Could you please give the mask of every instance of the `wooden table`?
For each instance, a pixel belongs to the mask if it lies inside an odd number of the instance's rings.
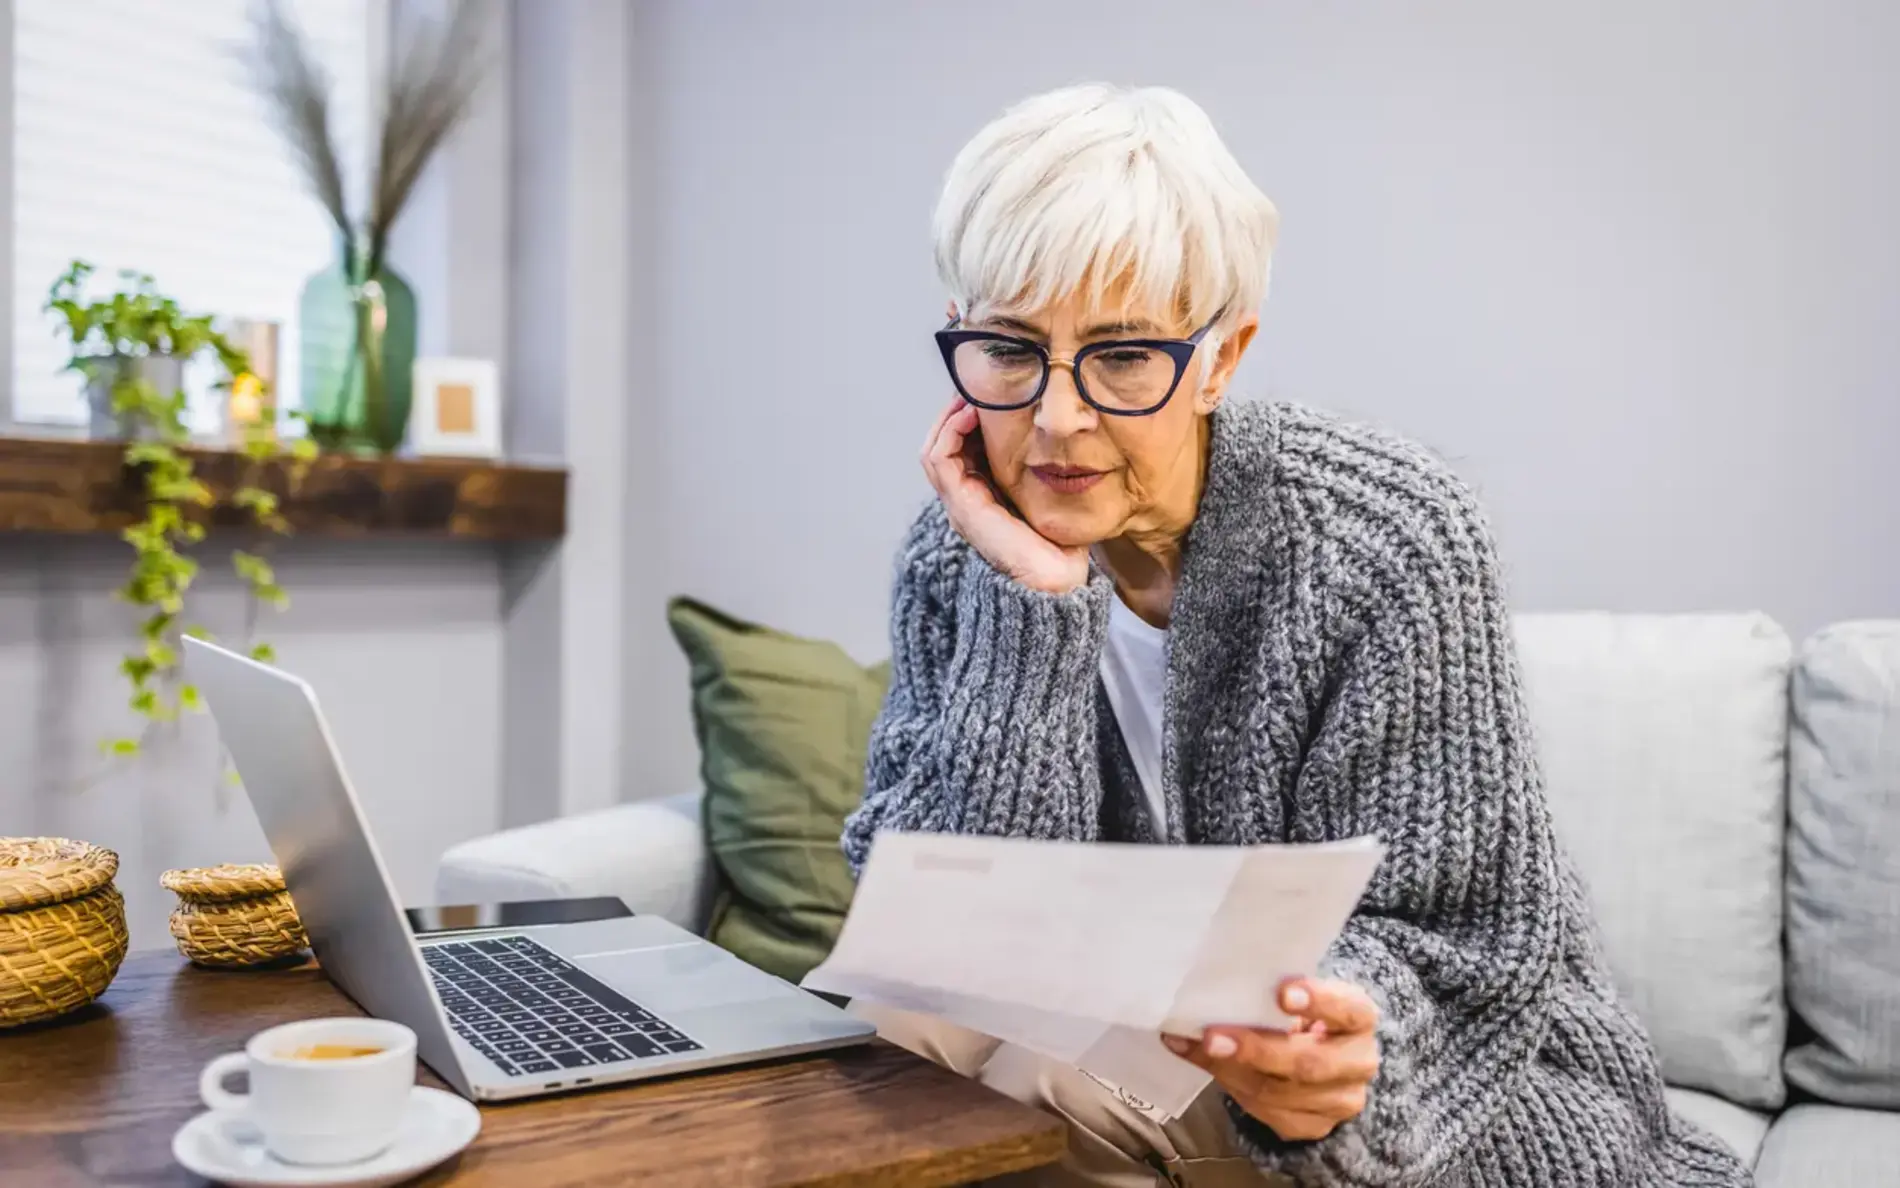
[[[415,1182],[422,1185],[570,1188],[634,1185],[692,1186],[812,1185],[920,1188],[957,1184],[1049,1163],[1060,1157],[1065,1139],[1058,1121],[884,1043],[831,1055],[792,1059],[730,1071],[483,1107],[483,1133],[459,1158]],[[64,1020],[0,1034],[0,1184],[49,1188],[198,1184],[169,1154],[173,1132],[202,1108],[197,1097],[198,1072],[215,1054],[238,1050],[256,1030],[297,1018],[360,1013],[311,963],[269,971],[214,972],[191,967],[171,951],[132,954],[102,1000]],[[422,1083],[441,1085],[425,1068]]]

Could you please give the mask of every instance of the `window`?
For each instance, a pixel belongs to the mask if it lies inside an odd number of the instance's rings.
[[[83,424],[85,412],[78,376],[62,371],[67,351],[42,307],[51,281],[76,257],[95,264],[101,286],[126,267],[149,274],[190,312],[280,322],[279,400],[287,408],[297,404],[296,306],[303,282],[336,258],[332,224],[305,187],[250,82],[244,52],[252,37],[249,0],[13,0],[14,190],[13,417],[22,422]],[[385,10],[379,0],[294,0],[289,7],[330,72],[345,166],[362,158],[369,90],[372,16]],[[194,427],[215,427],[213,409],[202,398],[193,400]]]

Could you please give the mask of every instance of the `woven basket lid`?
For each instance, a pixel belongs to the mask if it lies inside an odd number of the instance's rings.
[[[110,883],[117,871],[118,857],[114,852],[86,842],[62,838],[0,837],[0,911],[8,912],[58,903],[90,895]]]
[[[168,870],[161,875],[160,885],[186,899],[204,902],[226,902],[285,891],[285,882],[278,866],[261,864],[227,864],[212,867]]]

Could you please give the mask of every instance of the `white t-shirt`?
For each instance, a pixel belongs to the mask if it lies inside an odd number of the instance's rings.
[[[1114,715],[1140,781],[1155,835],[1162,838],[1167,831],[1163,791],[1162,746],[1164,723],[1164,699],[1167,677],[1167,631],[1146,623],[1117,596],[1112,599],[1106,641],[1099,667]]]

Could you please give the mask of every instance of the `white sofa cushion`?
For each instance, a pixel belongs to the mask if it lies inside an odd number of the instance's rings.
[[[657,915],[696,932],[704,928],[715,881],[700,818],[701,795],[693,793],[665,799],[640,802],[509,830],[465,842],[447,851],[438,866],[435,902],[446,905],[608,895],[619,897],[633,912]]]
[[[1888,1188],[1900,1181],[1900,1113],[1801,1103],[1780,1116],[1771,1127],[1755,1170],[1759,1188]]]
[[[1785,1066],[1790,1083],[1837,1104],[1900,1109],[1900,622],[1842,624],[1825,630],[1804,645],[1794,676],[1791,754],[1788,919],[1789,994],[1792,1008],[1808,1025],[1813,1037],[1789,1053]]]
[[[1606,953],[1621,993],[1647,1024],[1670,1083],[1714,1092],[1742,1104],[1772,1110],[1784,1100],[1781,1059],[1786,1031],[1782,944],[1782,890],[1790,641],[1779,627],[1762,615],[1660,616],[1568,614],[1520,616],[1517,627],[1527,694],[1558,832],[1590,888]]]

